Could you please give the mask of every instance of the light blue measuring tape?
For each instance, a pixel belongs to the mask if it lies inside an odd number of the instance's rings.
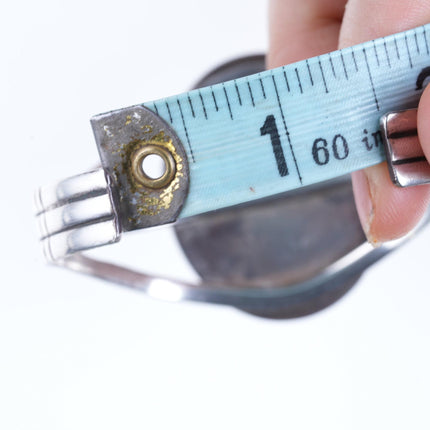
[[[180,214],[181,218],[235,205],[323,181],[379,163],[385,159],[379,128],[379,118],[387,112],[416,106],[422,91],[424,79],[429,75],[430,57],[428,36],[430,24],[421,27],[340,50],[265,72],[144,104],[171,125],[181,140],[187,153],[190,171],[190,190],[184,207]]]
[[[430,71],[429,24],[418,28],[247,77],[192,91],[183,94],[96,116],[92,121],[103,167],[38,190],[36,200],[42,242],[48,259],[58,261],[76,252],[118,241],[122,232],[167,223],[182,218],[248,202],[333,178],[379,163],[385,158],[379,121],[387,112],[416,107]],[[147,178],[141,164],[149,154],[160,155],[167,168],[161,178]],[[413,161],[428,166],[422,154]]]
[[[143,291],[154,297],[171,300],[190,299],[229,304],[261,315],[297,315],[298,309],[308,315],[310,300],[314,310],[340,297],[367,267],[389,251],[387,247],[366,251],[354,241],[339,251],[334,247],[331,263],[325,257],[315,266],[314,261],[299,280],[282,278],[281,272],[265,282],[266,271],[261,273],[265,288],[254,288],[254,280],[248,285],[233,286],[228,279],[215,285],[203,278],[199,284],[193,284],[152,276],[110,263],[95,260],[79,252],[118,241],[124,232],[172,222],[177,219],[225,208],[331,179],[382,162],[385,157],[383,143],[386,144],[391,177],[401,186],[430,181],[430,170],[416,136],[416,110],[398,111],[416,107],[430,72],[429,24],[418,28],[258,74],[167,98],[95,116],[91,121],[103,167],[39,189],[36,194],[37,215],[45,257],[51,262]],[[160,177],[150,177],[143,166],[148,155],[157,155],[164,161],[165,169]],[[284,253],[300,251],[301,259],[314,258],[317,254],[309,252],[309,246],[321,244],[321,237],[305,246],[298,244]],[[259,273],[245,267],[243,281],[252,273]],[[382,136],[379,124],[382,116]]]

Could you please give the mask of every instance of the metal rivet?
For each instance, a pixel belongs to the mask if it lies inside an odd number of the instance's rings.
[[[168,149],[159,145],[153,144],[146,144],[134,152],[131,157],[131,166],[132,172],[136,180],[143,186],[153,189],[159,189],[167,186],[174,179],[176,172],[176,164],[172,155]],[[142,165],[145,158],[150,155],[157,155],[163,159],[165,166],[165,170],[162,176],[158,178],[152,178],[145,174]]]

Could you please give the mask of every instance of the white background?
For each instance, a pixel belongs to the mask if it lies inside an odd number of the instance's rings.
[[[367,272],[354,290],[334,306],[311,317],[289,321],[269,321],[252,317],[230,308],[188,303],[168,304],[96,280],[44,265],[38,245],[32,211],[32,192],[35,187],[91,168],[97,164],[97,153],[88,119],[94,114],[184,91],[211,67],[239,55],[267,50],[266,2],[260,1],[130,1],[74,1],[22,0],[3,5],[0,21],[1,58],[0,79],[1,166],[0,170],[1,222],[0,263],[0,429],[8,429],[257,429],[428,429],[430,425],[429,406],[430,389],[429,232]],[[134,260],[151,270],[183,275],[189,272],[168,229],[131,236]]]

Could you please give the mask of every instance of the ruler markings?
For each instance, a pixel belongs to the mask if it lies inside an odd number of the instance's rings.
[[[303,91],[301,81],[298,70],[299,69],[295,68],[295,71],[299,87],[301,93],[303,93]]]
[[[336,78],[336,74],[334,66],[331,55],[331,53],[327,54],[329,55],[329,61],[330,63],[333,76]]]
[[[345,63],[342,50],[340,52],[341,61],[342,63],[345,76],[345,77],[348,81],[349,78]]]
[[[425,43],[427,55],[429,55],[430,54],[429,49],[427,38],[426,29],[427,28],[423,27],[423,36]]]
[[[397,37],[395,37],[394,40],[396,51],[398,60],[400,60],[400,55],[397,39]]]
[[[285,67],[284,65],[282,68],[284,77],[288,92],[290,92],[290,88],[289,83],[286,72]]]
[[[357,73],[358,71],[358,65],[356,60],[355,53],[353,48],[351,48],[351,52],[353,60],[355,67]]]
[[[426,36],[430,26],[371,41],[366,43],[309,59],[248,77],[238,78],[227,83],[222,83],[181,96],[158,100],[153,109],[175,125],[189,156],[191,171],[193,184],[183,217],[236,204],[324,180],[380,162],[385,158],[378,132],[378,119],[385,111],[412,104],[420,98],[414,87],[418,77],[428,75],[430,43]],[[276,168],[263,146],[257,144],[256,127],[269,118],[277,116],[281,139],[290,174],[285,177],[272,170]],[[394,89],[389,90],[389,76],[397,76]],[[224,193],[227,181],[232,183],[231,193]],[[249,183],[258,191],[250,195],[248,187]],[[261,173],[251,170],[261,163]],[[254,144],[248,145],[245,141],[248,134]],[[348,127],[348,137],[341,131],[343,126]],[[270,175],[265,175],[264,169],[270,169]],[[245,160],[253,160],[251,165],[246,165]],[[217,117],[212,109],[220,112]],[[210,126],[205,127],[205,118]],[[357,128],[350,127],[357,122]],[[358,96],[360,105],[356,105]],[[226,121],[229,114],[231,121]],[[245,138],[238,138],[241,133]]]
[[[252,106],[255,107],[254,95],[253,94],[251,86],[249,82],[249,80],[247,80],[247,84],[249,92],[251,98]]]
[[[268,98],[266,96],[266,94],[263,82],[259,73],[259,80],[262,92],[264,99]]]
[[[240,107],[241,105],[242,107],[242,101],[239,89],[237,83],[236,79],[235,78],[234,82],[237,95]]]
[[[328,89],[324,73],[321,62],[320,57],[318,57],[318,60],[319,66],[323,80],[324,85],[326,93],[330,92],[328,90]]]
[[[208,117],[207,112],[203,97],[200,90],[198,91],[202,107],[205,118],[207,121]]]
[[[213,100],[216,111],[217,113],[219,110],[219,109],[215,95],[214,91],[213,90],[212,86],[210,87],[211,91]]]
[[[418,36],[417,38],[416,28],[414,31],[414,36],[416,47],[417,54],[420,54],[420,50],[418,42]]]
[[[192,114],[193,118],[195,118],[195,112],[193,106],[192,101],[189,94],[188,95],[188,100],[189,104]]]
[[[223,87],[224,93],[227,103],[230,116],[231,120],[233,120],[233,115],[230,103],[228,96],[227,91],[223,82]]]
[[[371,72],[369,64],[365,47],[363,47],[363,52],[367,68],[368,74],[370,80],[373,93],[376,106],[378,111],[380,110],[379,103],[377,97]]]
[[[310,68],[308,60],[306,60],[306,62],[309,78],[312,86],[314,86],[314,83]],[[285,71],[284,72],[285,74]]]
[[[276,95],[278,104],[280,110],[281,116],[285,130],[289,145],[291,153],[292,154],[296,170],[301,184],[303,184],[301,175],[291,142],[290,134],[287,127],[285,118],[282,106],[280,100],[278,89],[275,78],[275,77],[272,72],[271,74],[273,83],[275,90]]]
[[[192,158],[193,163],[195,163],[195,160],[194,155],[189,136],[188,131],[183,113],[180,101],[181,100],[177,99],[177,102],[179,109],[183,125],[186,136],[187,141],[188,145]]]
[[[412,59],[411,60],[411,55],[408,42],[407,35],[406,33],[404,36],[407,51],[410,67],[413,68]]]
[[[380,63],[378,54],[376,46],[375,40],[372,40],[372,42],[374,50],[375,58],[376,56],[377,65],[380,66]]]
[[[167,108],[169,116],[170,122],[173,123],[172,115],[171,114],[170,107],[167,101],[166,100],[165,104]]]
[[[388,66],[389,64],[389,68],[391,68],[391,63],[389,54],[385,38],[383,38],[384,47],[386,55]]]

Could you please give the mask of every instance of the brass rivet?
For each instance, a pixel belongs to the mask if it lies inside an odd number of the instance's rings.
[[[154,189],[159,189],[168,185],[174,179],[176,172],[176,163],[170,151],[166,148],[158,145],[150,144],[146,144],[134,152],[131,157],[131,166],[132,172],[136,180],[141,184],[146,187]],[[145,158],[150,155],[157,155],[163,159],[165,166],[165,170],[162,176],[158,178],[152,178],[145,174],[142,165]]]

